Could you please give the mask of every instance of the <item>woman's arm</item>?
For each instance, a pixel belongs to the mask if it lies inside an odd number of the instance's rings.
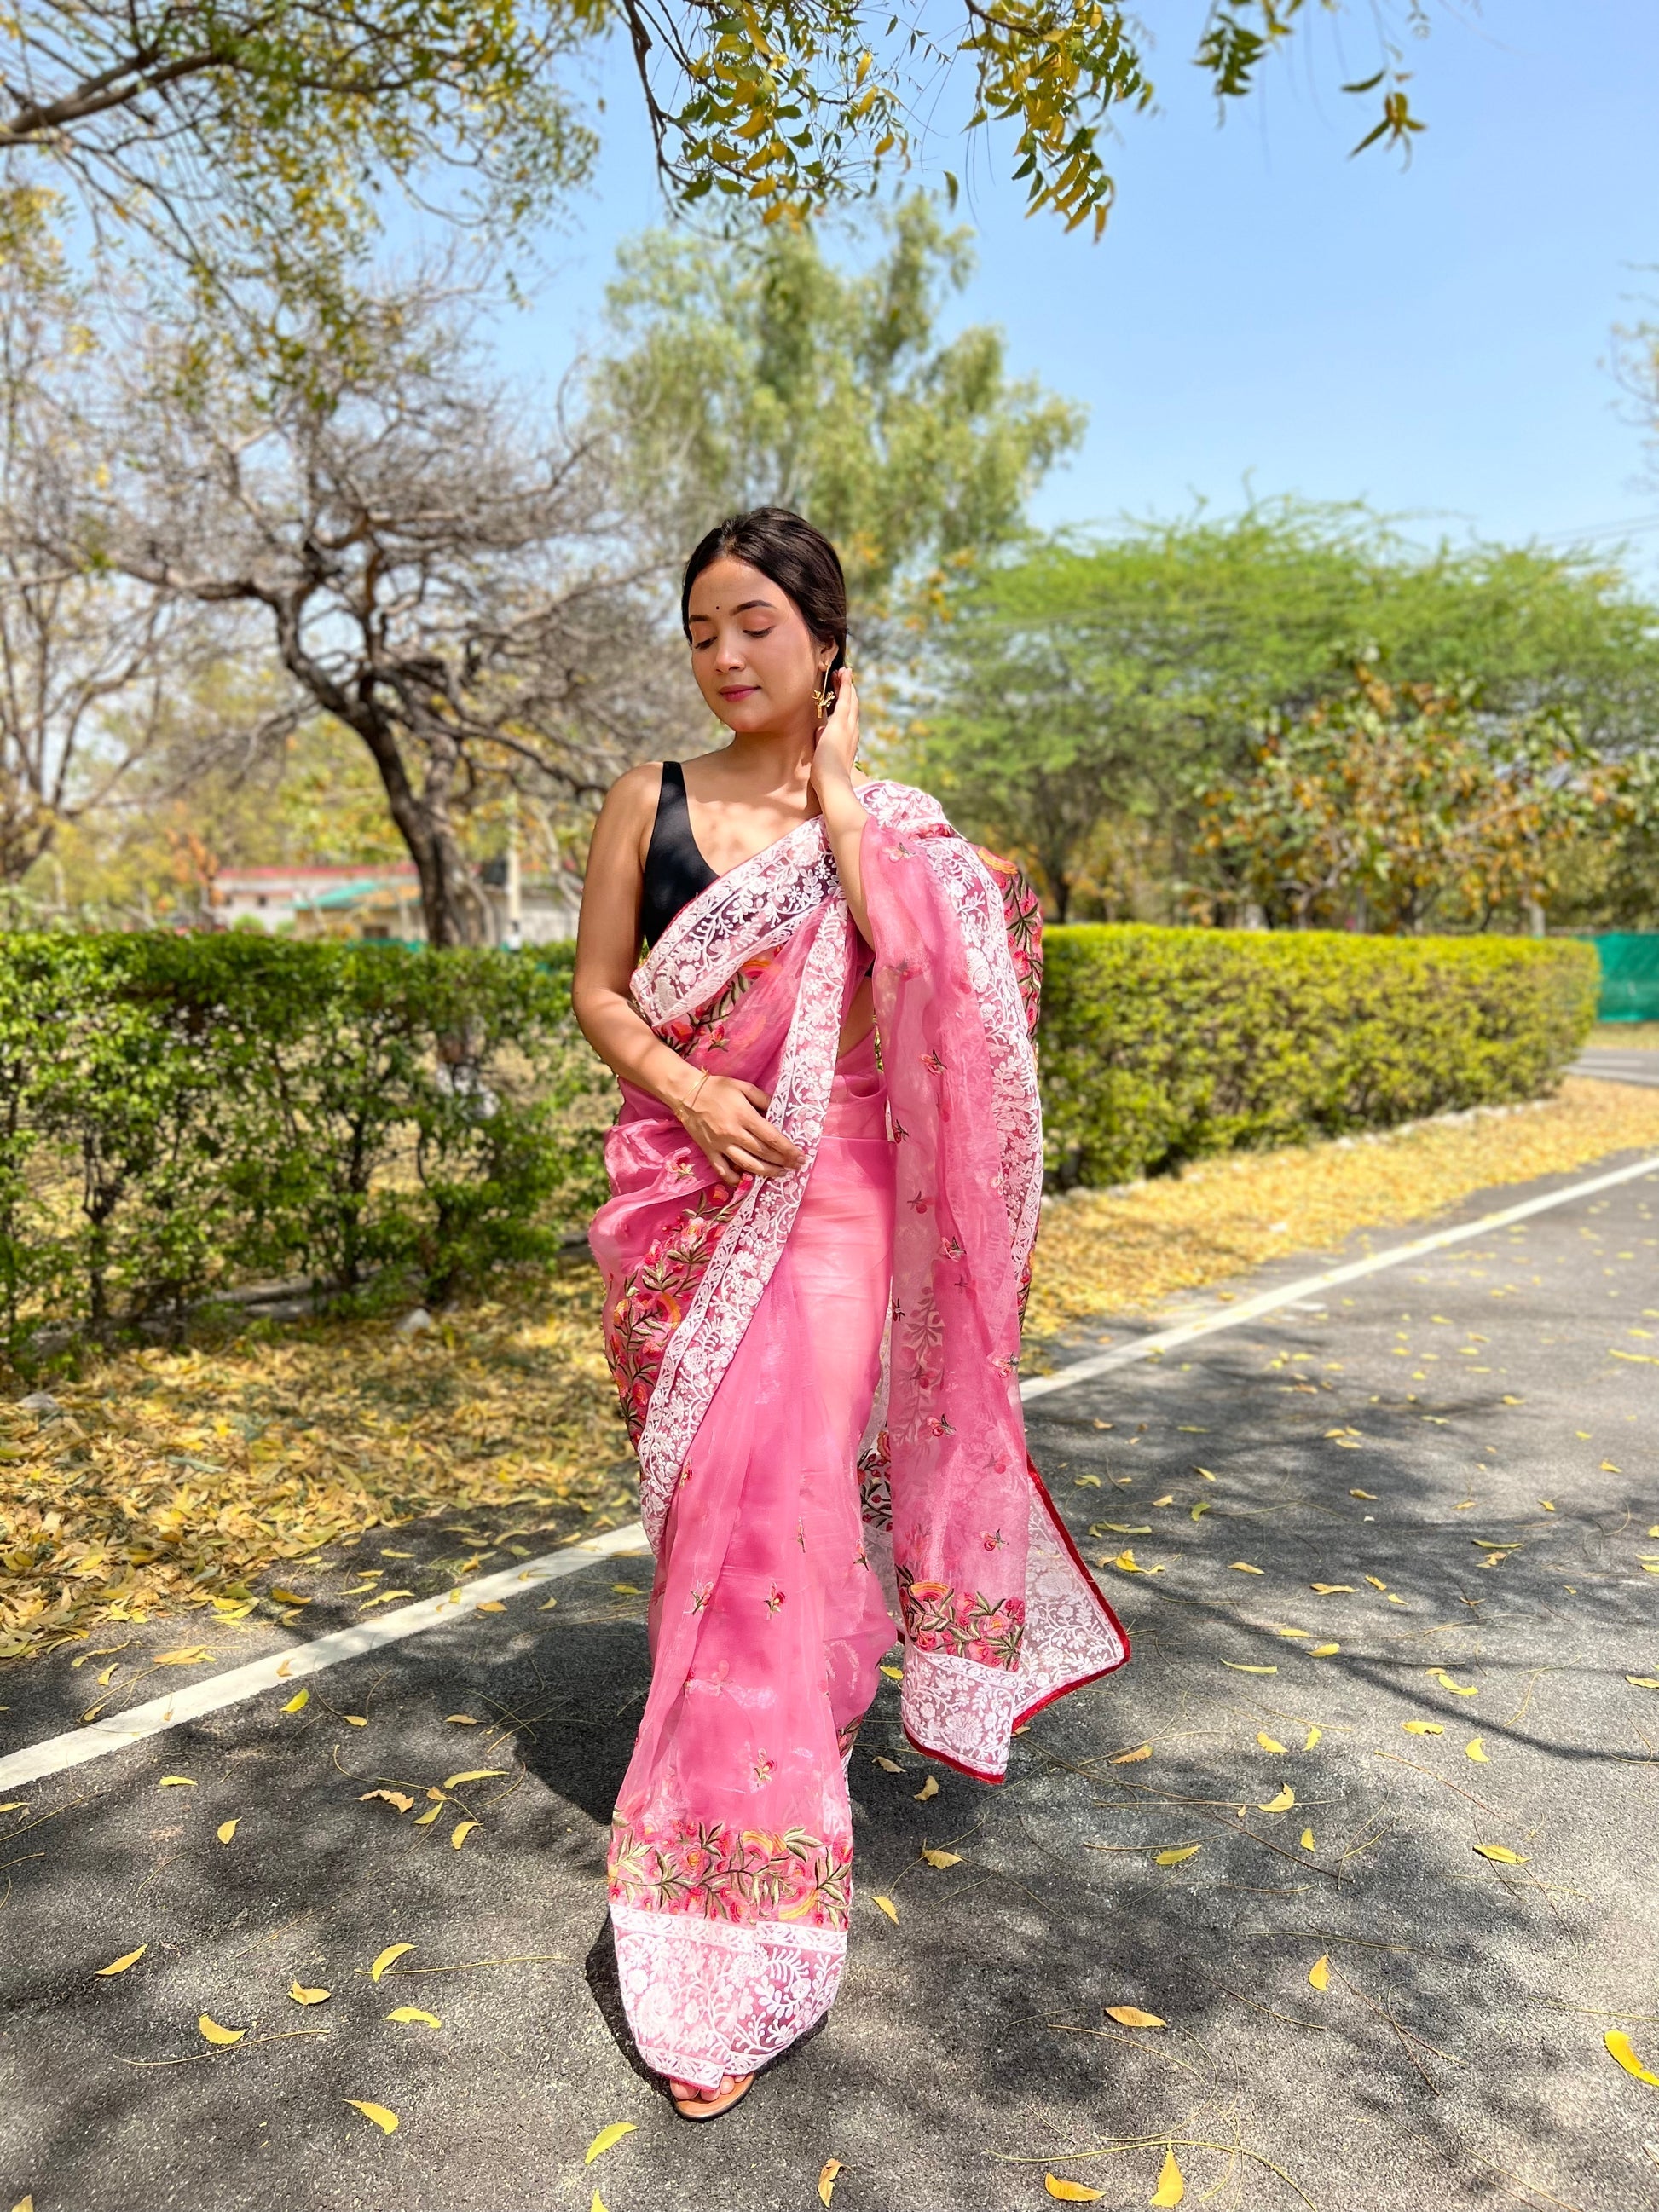
[[[691,1067],[655,1035],[635,1007],[628,991],[639,947],[644,858],[659,790],[660,770],[653,765],[627,771],[609,793],[595,826],[584,884],[572,997],[578,1025],[611,1072],[653,1097],[676,1115],[728,1187],[745,1175],[775,1176],[799,1165],[805,1156],[764,1118],[769,1096],[756,1086]]]
[[[836,672],[836,703],[817,740],[811,775],[844,896],[856,927],[866,944],[870,942],[867,910],[863,894],[860,852],[863,829],[869,817],[859,798],[851,777],[860,741],[859,703],[851,673],[844,669]]]

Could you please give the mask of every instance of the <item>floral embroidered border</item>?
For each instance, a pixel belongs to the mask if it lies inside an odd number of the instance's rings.
[[[941,1582],[917,1580],[909,1567],[900,1566],[897,1574],[907,1646],[913,1651],[949,1654],[982,1664],[1012,1669],[1018,1665],[1025,1626],[1026,1602],[1021,1596],[994,1601],[980,1592],[954,1589]],[[987,1549],[995,1550],[1001,1539],[988,1531]]]
[[[612,1899],[664,1914],[686,1914],[735,1923],[778,1920],[818,1928],[846,1928],[850,1907],[852,1840],[827,1841],[797,1828],[774,1834],[718,1821],[676,1820],[645,1829],[617,1811],[613,1816],[609,1856],[609,1878]]]

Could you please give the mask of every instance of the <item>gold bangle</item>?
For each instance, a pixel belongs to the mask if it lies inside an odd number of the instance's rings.
[[[708,1080],[710,1071],[704,1069],[700,1073],[698,1081],[692,1092],[687,1099],[673,1107],[675,1114],[684,1125],[687,1115],[695,1109],[696,1103],[702,1088]]]

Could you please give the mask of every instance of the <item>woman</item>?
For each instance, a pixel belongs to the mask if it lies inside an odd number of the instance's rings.
[[[638,2046],[688,2119],[721,2113],[832,2003],[845,1953],[852,1858],[847,1762],[884,1651],[902,1634],[902,1723],[917,1749],[991,1782],[1003,1775],[1012,1729],[1050,1698],[1121,1663],[1127,1647],[1028,1462],[1016,1378],[1021,1309],[1042,1181],[1040,1116],[1026,1007],[1035,1015],[1036,914],[1020,878],[963,842],[925,793],[859,771],[859,702],[847,668],[845,582],[834,547],[801,518],[774,507],[729,519],[699,544],[684,572],[681,613],[697,684],[731,743],[686,763],[633,769],[610,792],[592,841],[574,989],[581,1028],[622,1081],[624,1107],[606,1146],[612,1193],[591,1231],[606,1291],[606,1346],[641,1462],[642,1516],[658,1560],[649,1611],[653,1685],[616,1812],[610,1860],[611,1911],[624,2000]]]

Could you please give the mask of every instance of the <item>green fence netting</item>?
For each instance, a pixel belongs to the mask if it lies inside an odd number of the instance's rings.
[[[1659,1021],[1659,932],[1591,934],[1588,940],[1595,945],[1601,966],[1601,986],[1597,1018],[1603,1022]]]

